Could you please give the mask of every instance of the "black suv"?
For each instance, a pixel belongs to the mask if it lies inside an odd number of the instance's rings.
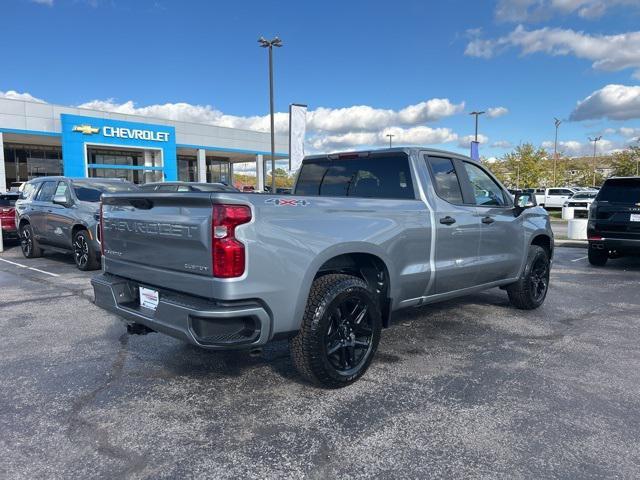
[[[601,266],[606,264],[608,258],[627,255],[640,255],[640,177],[627,177],[607,179],[590,207],[587,233],[589,242],[589,261],[592,265]]]
[[[117,179],[95,178],[41,177],[25,183],[20,199],[16,201],[16,219],[23,255],[28,258],[40,257],[43,250],[73,253],[76,265],[80,270],[93,270],[100,267],[100,248],[98,226],[101,194],[106,193],[125,192],[137,190],[136,185],[126,181]]]

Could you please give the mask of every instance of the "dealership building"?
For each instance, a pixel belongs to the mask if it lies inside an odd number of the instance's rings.
[[[271,146],[269,133],[86,109],[60,106],[38,102],[0,98],[0,192],[5,191],[12,183],[26,181],[39,176],[60,175],[75,177],[97,177],[122,178],[137,183],[161,181],[188,181],[233,183],[234,163],[255,162],[258,190],[264,185],[264,164],[270,157]],[[276,135],[276,159],[288,159],[288,136]]]

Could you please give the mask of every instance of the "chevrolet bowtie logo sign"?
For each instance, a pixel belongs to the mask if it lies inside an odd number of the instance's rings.
[[[99,128],[96,128],[89,125],[77,125],[73,127],[72,131],[77,132],[79,132],[85,135],[90,135],[95,134],[99,132]]]

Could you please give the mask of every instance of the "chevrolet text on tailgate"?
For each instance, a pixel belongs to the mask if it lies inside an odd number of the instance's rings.
[[[521,193],[513,200],[505,188],[478,163],[457,154],[430,149],[398,148],[374,151],[306,157],[303,162],[292,194],[283,196],[233,192],[196,193],[112,194],[103,195],[101,222],[103,272],[92,280],[97,305],[121,315],[131,333],[161,332],[207,349],[256,348],[273,339],[288,339],[294,364],[306,379],[324,387],[341,387],[353,382],[365,373],[375,354],[383,327],[389,326],[392,313],[400,308],[419,306],[495,287],[505,289],[513,306],[531,310],[543,304],[547,293],[554,240],[546,210],[537,206],[533,193]]]

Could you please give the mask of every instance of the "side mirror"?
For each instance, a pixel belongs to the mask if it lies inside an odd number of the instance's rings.
[[[524,209],[531,208],[537,206],[536,195],[532,193],[520,192],[515,195],[514,201],[515,207],[519,215]]]
[[[64,195],[55,195],[52,200],[54,204],[61,205],[65,207],[69,207],[69,203],[66,196]]]

